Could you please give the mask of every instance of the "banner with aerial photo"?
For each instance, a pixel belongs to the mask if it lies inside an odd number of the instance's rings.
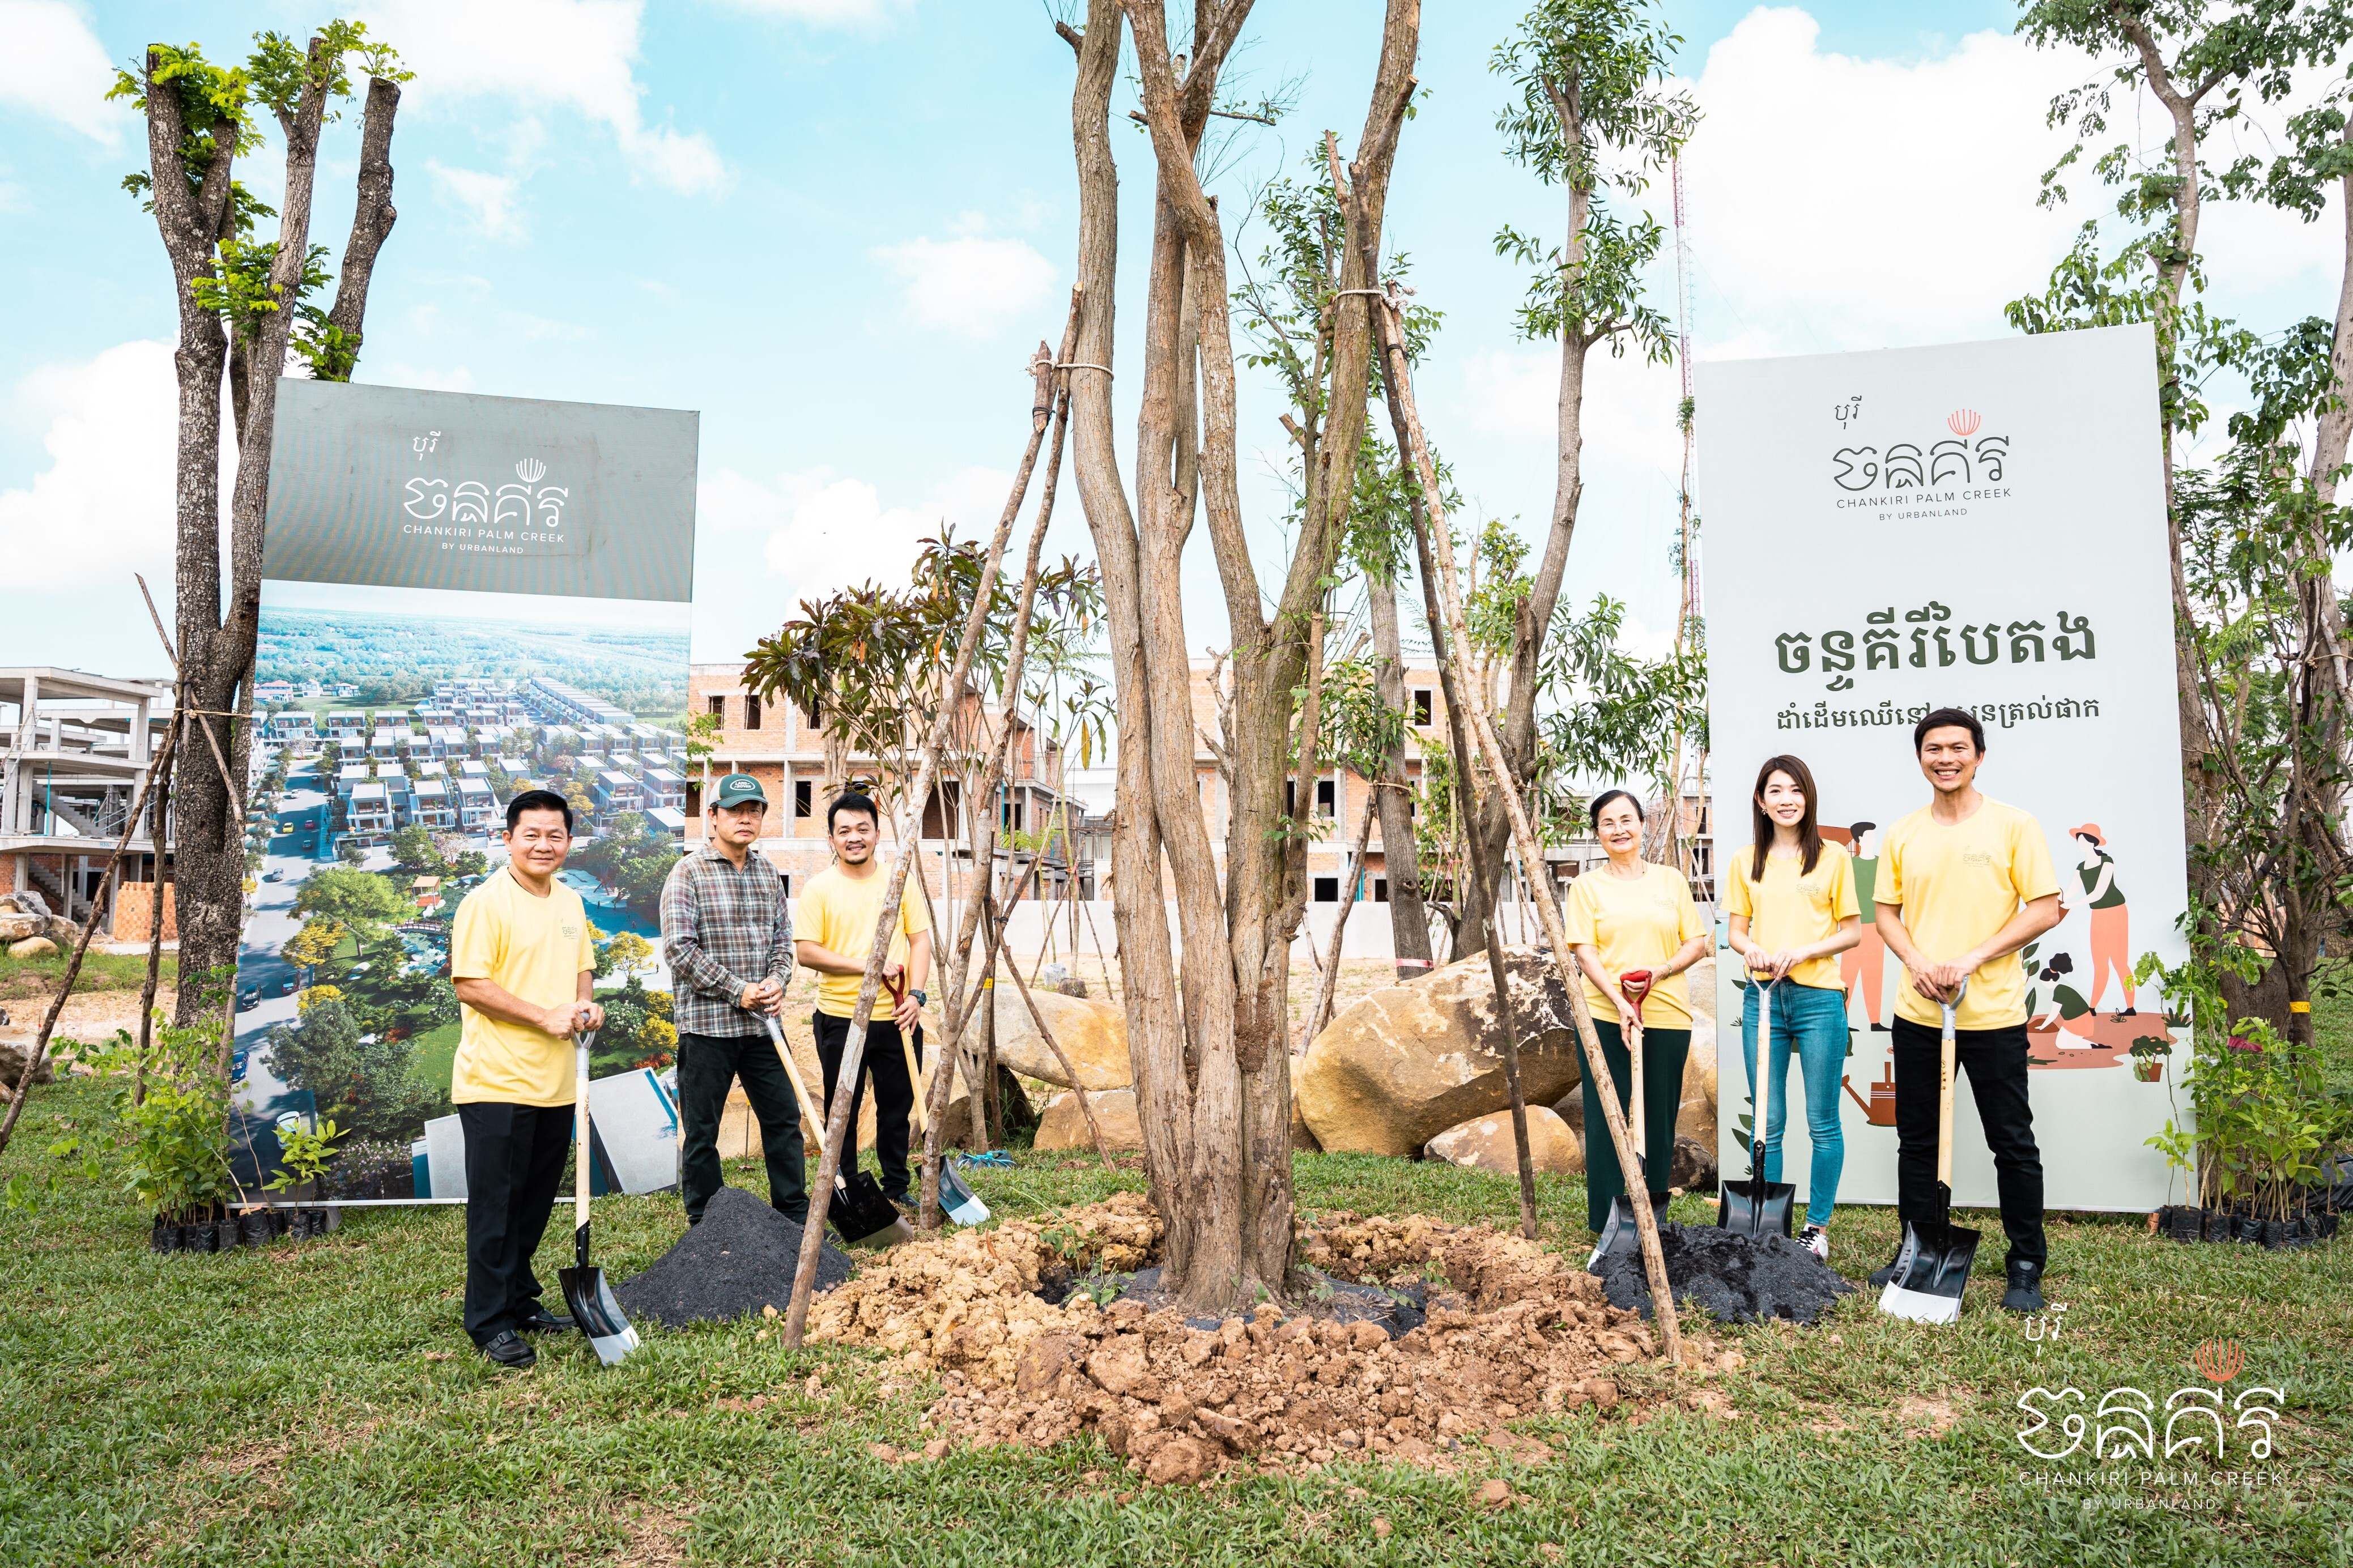
[[[2039,819],[2062,885],[2065,921],[2028,949],[2031,1100],[2052,1207],[2147,1210],[2168,1200],[2168,1167],[2146,1141],[2189,1108],[2176,1081],[2188,1062],[2188,1028],[2132,971],[2145,952],[2179,961],[2187,893],[2168,563],[2152,330],[2141,325],[1929,348],[1719,363],[1699,367],[1715,862],[1718,872],[1751,843],[1749,792],[1764,759],[1785,752],[1804,759],[1818,779],[1820,822],[1854,852],[1865,913],[1863,943],[1844,956],[1851,1040],[1839,1102],[1846,1145],[1841,1200],[1894,1202],[1895,1139],[1889,1026],[1904,973],[1870,924],[1872,880],[1883,832],[1932,796],[1911,746],[1914,723],[1937,706],[1969,709],[1988,732],[1978,788]],[[1738,1033],[1740,963],[1727,949],[1719,957],[1720,1155],[1726,1176],[1746,1176],[1750,1097]],[[1966,1205],[1995,1202],[1993,1169],[1965,1077],[1956,1089],[1955,1194]],[[1810,1155],[1799,1073],[1790,1072],[1782,1178],[1805,1189]]]
[[[562,879],[582,893],[598,942],[598,998],[608,1009],[593,1063],[596,1118],[674,1120],[654,1072],[668,1065],[676,1039],[657,922],[659,889],[683,845],[686,705],[699,417],[697,414],[288,380],[280,385],[257,667],[250,889],[236,984],[236,1068],[258,1167],[275,1162],[275,1127],[325,1116],[345,1132],[331,1191],[350,1198],[462,1197],[448,1089],[460,1019],[447,967],[457,904],[501,864],[505,803],[529,786],[554,788],[574,805],[575,845]],[[608,1137],[600,1181],[620,1169]]]

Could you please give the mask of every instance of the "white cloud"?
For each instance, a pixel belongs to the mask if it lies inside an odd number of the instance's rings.
[[[486,239],[516,244],[526,237],[525,226],[515,206],[519,183],[515,178],[448,165],[428,158],[427,167],[438,191],[446,199],[465,209],[475,229]]]
[[[1056,276],[1056,267],[1024,239],[988,237],[965,231],[944,242],[923,237],[895,246],[878,247],[872,254],[905,279],[905,306],[913,322],[976,338],[992,337],[1002,325],[1040,302]]]
[[[0,490],[0,553],[12,589],[40,592],[107,581],[127,584],[130,572],[142,571],[161,598],[169,595],[173,571],[176,392],[170,343],[135,340],[109,349],[83,364],[45,366],[30,373],[15,391],[24,424],[47,423],[44,443],[51,462],[26,488]],[[223,500],[231,477],[225,465]]]
[[[1013,479],[1008,472],[980,467],[965,468],[933,483],[921,496],[886,505],[878,486],[822,466],[762,480],[723,468],[700,486],[698,514],[708,559],[736,562],[755,546],[773,578],[784,578],[793,598],[822,595],[869,581],[901,586],[906,582],[921,540],[936,535],[944,523],[965,538],[996,523]],[[739,579],[744,574],[736,564],[725,575]]]
[[[1941,57],[1907,63],[1819,52],[1819,24],[1802,10],[1759,8],[1712,47],[1694,89],[1705,116],[1684,160],[1691,224],[1703,287],[1698,326],[1704,358],[1735,331],[1757,331],[1780,353],[1871,347],[2002,331],[2000,304],[2041,287],[2088,210],[2047,212],[2034,207],[2040,174],[2066,145],[2043,121],[2050,97],[2092,74],[2084,57],[1990,32],[1969,36]]]
[[[646,123],[639,106],[644,90],[633,75],[641,43],[642,0],[516,0],[459,7],[427,0],[379,0],[364,11],[373,34],[393,44],[417,75],[404,94],[423,108],[445,100],[495,99],[523,117],[526,145],[537,132],[528,115],[539,108],[565,108],[607,127],[635,174],[685,195],[722,190],[731,179],[723,162],[707,136]]]
[[[132,119],[129,105],[103,100],[114,79],[114,68],[78,7],[65,0],[0,0],[0,101],[55,120],[110,148],[119,145],[123,125]]]

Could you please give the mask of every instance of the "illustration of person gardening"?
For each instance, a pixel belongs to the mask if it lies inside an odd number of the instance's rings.
[[[2084,892],[2080,907],[2088,910],[2090,963],[2082,995],[2088,1009],[2096,1011],[2111,974],[2123,988],[2125,1002],[2116,1017],[2130,1017],[2137,1012],[2135,986],[2130,956],[2129,915],[2125,894],[2116,883],[2114,858],[2106,851],[2105,837],[2096,824],[2087,823],[2071,831],[2069,837],[2084,849],[2075,869]]]
[[[1864,821],[1853,823],[1849,829],[1852,873],[1862,912],[1861,942],[1841,956],[1841,981],[1851,996],[1860,977],[1868,1027],[1876,1032],[1888,1032],[1888,1026],[1882,1021],[1886,949],[1875,925],[1875,907],[1872,893],[1878,864],[1878,829],[1875,822]]]

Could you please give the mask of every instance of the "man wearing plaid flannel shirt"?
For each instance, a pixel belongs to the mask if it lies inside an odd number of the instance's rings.
[[[739,1079],[760,1125],[773,1207],[798,1222],[807,1216],[804,1146],[795,1096],[760,1016],[778,1014],[795,960],[790,917],[780,876],[753,845],[768,806],[760,784],[746,773],[732,773],[719,780],[706,805],[707,842],[672,868],[659,904],[665,955],[673,977],[676,1024],[680,1036],[677,1078],[682,1136],[681,1186],[690,1223],[699,1223],[707,1202],[723,1183],[716,1135],[731,1086]]]

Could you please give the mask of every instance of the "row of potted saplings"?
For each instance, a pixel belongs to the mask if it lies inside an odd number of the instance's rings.
[[[229,1253],[240,1247],[258,1247],[289,1236],[299,1241],[326,1234],[333,1220],[330,1209],[231,1203],[216,1197],[174,1215],[158,1215],[153,1223],[150,1247],[155,1253]],[[340,1131],[330,1118],[312,1130],[292,1125],[279,1130],[281,1172],[266,1185],[267,1190],[290,1194],[303,1192],[324,1194],[323,1174]]]
[[[2353,1202],[2353,1156],[2343,1152],[2353,1141],[2353,1100],[2329,1088],[2320,1054],[2250,1018],[2226,1036],[2200,1038],[2189,1080],[2195,1119],[2188,1131],[2169,1120],[2163,1133],[2147,1141],[2191,1180],[2198,1203],[2161,1207],[2155,1219],[2159,1233],[2179,1243],[2243,1241],[2274,1249],[2305,1247],[2338,1234],[2341,1209]]]

